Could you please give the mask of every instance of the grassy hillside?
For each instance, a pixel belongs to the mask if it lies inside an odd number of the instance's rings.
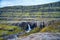
[[[46,27],[41,30],[41,32],[51,32],[55,33],[53,32],[60,33],[60,21],[56,23],[55,23],[52,25]]]
[[[52,18],[50,19],[54,18],[52,19],[56,18],[60,18],[60,2],[56,2],[47,4],[40,5],[28,6],[14,6],[8,7],[0,8],[0,22],[1,20],[6,21],[27,21],[27,20],[28,19],[22,19],[25,18],[35,18],[31,20],[31,21],[34,20],[34,21],[38,20],[36,21],[41,21],[40,17],[41,18],[47,18],[47,20],[50,20],[48,18]],[[30,20],[28,20],[29,22]],[[42,19],[43,20],[45,19]]]

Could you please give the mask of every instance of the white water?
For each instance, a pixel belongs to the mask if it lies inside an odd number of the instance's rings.
[[[30,25],[28,23],[28,30],[26,31],[27,33],[31,31]]]
[[[9,40],[17,40],[18,39],[17,35],[14,35],[14,38],[10,39],[6,39]],[[30,26],[31,27],[28,23],[28,30],[25,32],[27,33],[31,31],[31,30]]]

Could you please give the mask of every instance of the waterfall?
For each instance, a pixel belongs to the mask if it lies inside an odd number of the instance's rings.
[[[26,31],[27,33],[31,31],[30,25],[28,23],[28,30]]]

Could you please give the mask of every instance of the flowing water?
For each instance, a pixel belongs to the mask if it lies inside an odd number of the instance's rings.
[[[27,33],[31,31],[31,27],[28,23],[28,30],[26,31]]]

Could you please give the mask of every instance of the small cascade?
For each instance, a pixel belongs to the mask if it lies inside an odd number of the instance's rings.
[[[31,28],[29,24],[28,25],[28,30],[26,31],[27,33],[31,31]]]

